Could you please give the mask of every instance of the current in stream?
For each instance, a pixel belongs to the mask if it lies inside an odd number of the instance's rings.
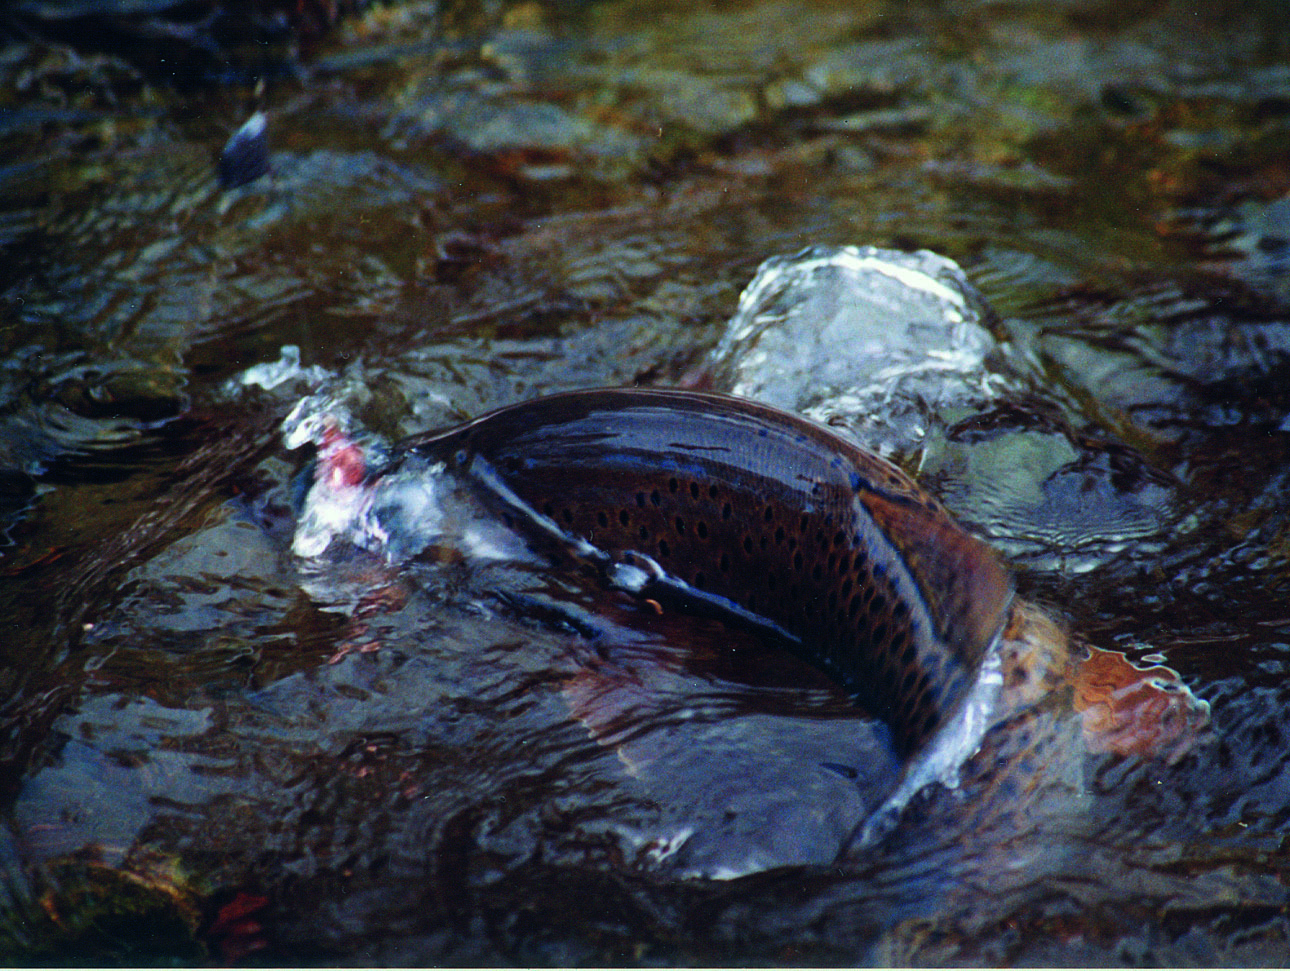
[[[1281,2],[866,3],[795,0],[351,4],[326,34],[291,23],[260,55],[165,4],[19,0],[0,69],[0,954],[14,962],[1220,964],[1283,965],[1290,956],[1286,492],[1290,467],[1290,28]],[[1210,728],[1176,761],[1017,745],[969,765],[956,788],[929,786],[881,843],[838,863],[887,750],[838,687],[804,663],[716,620],[655,612],[531,561],[297,548],[309,457],[284,442],[283,419],[319,394],[371,448],[541,394],[582,387],[681,385],[738,392],[826,421],[899,464],[1009,561],[1021,593],[1091,645],[1173,668],[1211,711]],[[260,111],[266,163],[220,181],[220,150]],[[119,38],[169,36],[159,61]]]

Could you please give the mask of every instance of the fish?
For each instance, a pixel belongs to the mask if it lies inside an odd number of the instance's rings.
[[[416,435],[396,445],[384,475],[410,459],[442,465],[536,551],[572,565],[659,608],[710,614],[753,628],[783,644],[836,679],[868,713],[885,721],[900,755],[912,757],[963,708],[1012,611],[1015,594],[1012,576],[992,547],[960,526],[945,508],[898,467],[813,421],[752,400],[689,390],[602,388],[560,393],[504,407],[449,429]]]

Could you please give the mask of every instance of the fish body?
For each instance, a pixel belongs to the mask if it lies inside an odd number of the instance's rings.
[[[940,505],[899,469],[817,424],[766,405],[721,395],[669,390],[598,389],[553,395],[494,411],[455,428],[406,439],[396,453],[443,463],[537,549],[573,560],[647,599],[726,615],[769,632],[841,681],[869,711],[887,721],[901,754],[912,755],[963,705],[989,648],[1001,631],[1013,602],[1012,579],[991,548],[961,528]]]

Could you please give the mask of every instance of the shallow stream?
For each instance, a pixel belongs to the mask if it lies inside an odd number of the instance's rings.
[[[1281,0],[1250,3],[569,2],[377,6],[341,25],[258,91],[236,82],[172,85],[113,55],[22,42],[0,59],[0,955],[48,962],[1254,964],[1290,961],[1290,686],[1290,26]],[[763,260],[851,244],[952,258],[982,296],[983,351],[973,368],[947,367],[951,395],[922,384],[832,418],[904,467],[1015,567],[1018,589],[1094,645],[1173,667],[1212,711],[1211,730],[1179,761],[1047,755],[1038,768],[980,766],[912,806],[895,834],[838,866],[864,781],[854,708],[814,670],[714,621],[653,615],[528,565],[421,559],[392,572],[377,557],[312,560],[291,553],[303,455],[285,448],[280,423],[304,394],[338,387],[363,430],[388,441],[549,391],[698,381],[823,409],[810,375],[751,376],[732,364],[728,325]],[[256,109],[266,114],[270,173],[235,189],[217,181],[219,149]],[[532,592],[595,617],[596,633],[517,609],[499,590]],[[268,389],[240,379],[297,346],[300,368]]]

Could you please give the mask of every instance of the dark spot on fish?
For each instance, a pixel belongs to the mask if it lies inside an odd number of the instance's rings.
[[[914,697],[918,698],[920,704],[924,703],[928,696],[930,684],[928,671],[924,669],[920,673],[917,681],[917,685],[914,693]]]
[[[639,508],[644,508],[646,504],[646,496],[644,492],[636,492],[636,502]]]
[[[902,695],[907,697],[912,690],[916,680],[917,674],[913,668],[907,667],[900,683],[899,689]]]
[[[900,656],[900,663],[905,667],[912,671],[917,660],[917,653],[916,646],[908,640],[908,634],[902,631],[900,636],[905,640],[905,645]]]
[[[751,536],[746,535],[743,540],[743,548],[747,554],[751,555],[753,551],[753,544]]]
[[[607,515],[603,510],[598,512],[597,517],[597,521],[601,528],[607,528],[609,524],[609,520]]]
[[[562,517],[566,524],[572,524],[574,520],[574,517],[571,509],[567,507],[562,510]]]
[[[885,662],[880,665],[880,678],[883,683],[887,693],[891,694],[895,692],[897,681],[896,672]]]
[[[639,527],[638,533],[641,540],[644,541],[648,540],[650,534],[648,528],[643,525]]]
[[[718,487],[714,484],[709,486],[708,493],[710,499],[715,500],[718,496],[720,491]]]
[[[625,527],[629,525],[630,520],[630,516],[626,508],[619,511],[619,524]]]
[[[803,569],[804,559],[800,550],[795,553],[793,560],[793,565],[796,570],[800,571]]]
[[[693,586],[699,589],[703,589],[706,584],[706,575],[701,571],[695,574],[693,580]]]
[[[764,512],[763,518],[768,523],[774,520],[774,511],[772,506],[766,506]]]
[[[785,531],[782,526],[777,528],[774,535],[776,544],[780,544],[783,543],[785,536]]]
[[[732,516],[733,511],[732,506],[728,501],[722,506],[722,520],[729,520]]]
[[[700,485],[696,482],[691,482],[689,488],[692,498],[698,499],[700,494]]]
[[[702,539],[706,539],[708,536],[708,529],[705,522],[699,521],[696,525],[696,534]]]
[[[658,545],[658,549],[660,556],[667,557],[670,553],[670,547],[667,541],[663,539],[660,539]]]
[[[652,503],[655,507],[661,506],[661,493],[656,489],[651,492],[650,498]]]
[[[719,568],[724,573],[729,571],[730,566],[730,562],[728,554],[722,551],[719,561]]]
[[[677,516],[675,520],[675,527],[678,535],[684,535],[686,528],[686,524],[682,517]]]
[[[670,477],[668,484],[669,492],[674,493],[678,492],[680,484],[676,477]]]

